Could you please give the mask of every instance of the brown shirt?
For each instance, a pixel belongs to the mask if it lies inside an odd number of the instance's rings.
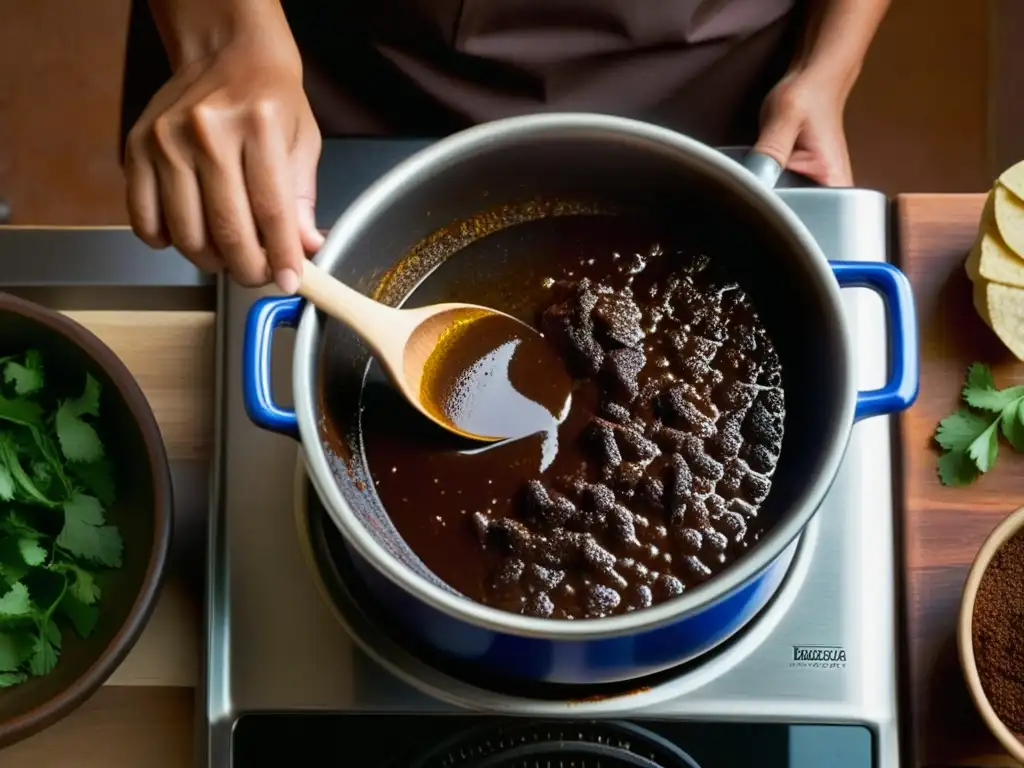
[[[441,135],[481,121],[530,112],[577,110],[613,113],[659,122],[715,144],[749,143],[755,138],[760,101],[789,65],[801,20],[793,11],[800,0],[284,0],[283,4],[304,57],[309,96],[325,136],[360,134]],[[127,128],[166,75],[166,62],[153,61],[160,48],[144,1],[135,0],[126,71],[125,118]]]

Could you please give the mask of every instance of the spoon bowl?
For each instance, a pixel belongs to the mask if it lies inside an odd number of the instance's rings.
[[[536,329],[504,313],[479,305],[448,303],[410,309],[396,309],[372,300],[337,280],[311,262],[305,262],[297,292],[322,311],[347,325],[362,338],[396,388],[415,409],[439,426],[463,438],[493,443],[552,429],[567,414],[573,382],[556,352]]]

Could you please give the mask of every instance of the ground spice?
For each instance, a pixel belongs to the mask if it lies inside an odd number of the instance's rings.
[[[977,595],[972,625],[973,642],[976,664],[982,686],[995,713],[1008,728],[1018,734],[1024,733],[1024,534],[1018,534],[1005,543],[997,552],[982,578]]]

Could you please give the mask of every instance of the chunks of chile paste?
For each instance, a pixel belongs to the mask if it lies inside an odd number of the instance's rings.
[[[646,256],[628,260],[605,279],[549,280],[550,302],[539,317],[542,332],[562,353],[577,387],[590,388],[597,395],[580,401],[597,404],[576,444],[559,449],[579,453],[572,470],[527,481],[516,496],[513,516],[493,517],[477,510],[470,517],[481,547],[500,556],[484,587],[483,603],[532,616],[569,619],[600,617],[644,608],[672,598],[718,574],[758,541],[769,522],[759,516],[782,445],[784,408],[779,358],[744,289],[718,275],[707,257],[699,256],[667,259],[656,245]]]

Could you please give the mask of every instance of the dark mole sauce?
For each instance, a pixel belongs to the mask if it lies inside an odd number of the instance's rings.
[[[438,417],[464,434],[494,438],[518,438],[538,433],[554,433],[561,417],[569,405],[572,383],[559,353],[535,330],[510,317],[499,314],[471,310],[461,313],[442,335],[425,364],[421,386],[421,402]]]
[[[452,257],[411,296],[410,307],[434,301],[464,301],[488,305],[538,327],[563,360],[549,374],[572,376],[571,406],[556,428],[516,440],[483,445],[453,438],[413,411],[386,384],[375,363],[370,366],[362,398],[361,430],[366,461],[382,504],[407,544],[439,578],[472,600],[513,612],[540,617],[572,619],[600,617],[648,607],[670,599],[720,573],[746,551],[772,522],[759,514],[781,449],[784,413],[779,359],[745,292],[717,268],[713,258],[678,245],[651,226],[626,217],[582,216],[545,219],[513,227],[477,241]],[[543,391],[547,367],[529,367]],[[466,275],[487,275],[481,284]]]

